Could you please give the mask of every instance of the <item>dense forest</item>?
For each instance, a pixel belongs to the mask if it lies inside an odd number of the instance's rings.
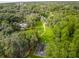
[[[0,57],[2,58],[6,57],[13,58],[19,57],[17,58],[78,58],[79,56],[79,2],[18,2],[16,3],[0,3]]]

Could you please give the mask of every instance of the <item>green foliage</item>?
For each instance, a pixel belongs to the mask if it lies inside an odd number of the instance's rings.
[[[67,58],[71,57],[76,58],[74,57],[79,57],[79,26],[79,2],[43,2],[39,3],[35,2],[33,3],[27,2],[29,3],[24,3],[20,2],[22,3],[13,3],[9,4],[11,3],[0,4],[0,57],[39,57],[34,55],[36,48],[41,49],[39,48],[38,47],[39,42],[43,43],[44,44],[43,51],[45,55],[43,56],[38,56],[41,57],[49,57],[58,58],[56,57],[61,58],[59,57],[63,58]],[[21,30],[22,29],[24,30]]]

